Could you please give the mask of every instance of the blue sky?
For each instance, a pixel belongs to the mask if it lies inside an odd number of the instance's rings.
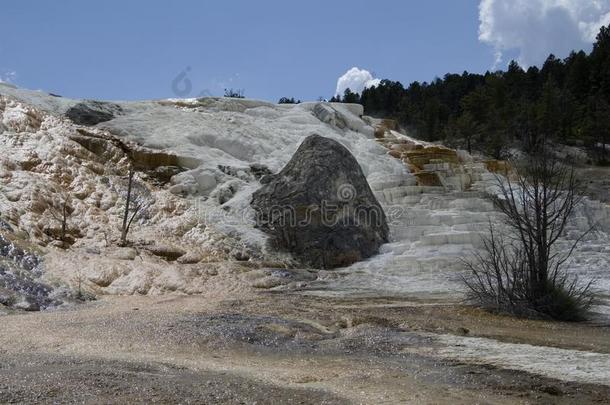
[[[353,66],[368,70],[375,78],[390,78],[406,84],[415,80],[428,81],[447,72],[484,71],[493,67],[497,56],[501,67],[509,56],[522,55],[523,42],[503,43],[497,41],[506,27],[496,24],[504,0],[350,1],[318,1],[295,2],[275,0],[263,1],[178,1],[172,2],[142,1],[45,1],[22,0],[3,3],[1,10],[0,75],[21,87],[44,90],[70,97],[108,99],[137,99],[197,96],[201,94],[221,95],[226,87],[244,89],[246,97],[275,101],[283,95],[312,101],[320,96],[329,97],[334,93],[338,78]],[[479,3],[490,3],[494,26],[482,41],[479,34],[480,17]],[[180,73],[191,82],[189,88],[183,80],[172,85]],[[554,48],[552,42],[539,52]],[[531,0],[544,3],[552,0]]]

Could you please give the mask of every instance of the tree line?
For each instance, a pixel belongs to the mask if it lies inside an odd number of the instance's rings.
[[[360,95],[347,89],[343,95],[333,97],[330,101],[361,103],[367,115],[393,119],[422,139],[430,141],[442,140],[454,146],[470,150],[478,150],[501,159],[509,146],[520,146],[525,150],[532,150],[546,140],[572,145],[584,146],[593,151],[597,163],[608,163],[610,145],[610,26],[601,28],[590,53],[573,51],[566,59],[560,59],[551,54],[540,68],[533,66],[525,70],[515,61],[509,63],[507,70],[476,74],[465,72],[461,74],[448,74],[429,83],[412,82],[407,88],[397,81],[383,80],[378,86],[365,89]]]

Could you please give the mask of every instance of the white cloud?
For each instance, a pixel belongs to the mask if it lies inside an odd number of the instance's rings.
[[[481,0],[479,7],[479,40],[494,47],[496,65],[503,61],[504,52],[514,50],[518,52],[518,60],[521,65],[526,66],[541,64],[550,53],[563,58],[572,50],[589,49],[601,26],[610,24],[610,0]]]
[[[17,73],[13,71],[1,71],[0,74],[0,83],[14,83],[15,80],[17,76]]]
[[[348,88],[355,93],[361,93],[366,88],[378,85],[381,80],[373,77],[371,73],[364,69],[360,69],[356,67],[352,67],[336,81],[337,83],[335,95],[343,95],[344,91]]]

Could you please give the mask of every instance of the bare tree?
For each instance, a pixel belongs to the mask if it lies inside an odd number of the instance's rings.
[[[506,233],[499,230],[490,223],[489,234],[484,240],[483,253],[475,253],[473,258],[464,260],[472,276],[464,279],[472,301],[485,307],[531,317],[546,317],[556,319],[575,320],[583,318],[593,302],[591,283],[581,286],[576,277],[568,274],[563,267],[582,238],[591,231],[592,227],[585,231],[565,249],[557,249],[557,243],[565,231],[568,223],[584,196],[575,176],[574,169],[563,164],[544,151],[524,165],[519,166],[512,178],[497,176],[499,194],[494,201],[505,219]]]
[[[151,204],[152,203],[150,193],[144,185],[134,180],[134,170],[130,166],[127,185],[127,190],[125,198],[125,206],[123,214],[123,219],[121,233],[120,246],[127,246],[127,236],[133,221],[137,218],[142,218]]]
[[[70,195],[61,193],[57,200],[52,203],[54,204],[50,207],[49,211],[52,217],[59,222],[61,227],[60,232],[60,240],[65,242],[68,228],[68,221],[74,210],[72,206],[72,199]]]

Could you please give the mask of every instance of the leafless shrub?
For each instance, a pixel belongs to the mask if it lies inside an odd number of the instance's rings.
[[[77,268],[73,280],[76,284],[77,288],[77,299],[82,300],[83,300],[84,296],[83,294],[82,285],[85,280],[85,277],[81,268]]]
[[[576,276],[570,275],[563,266],[572,254],[577,245],[592,228],[584,232],[564,251],[555,246],[584,195],[575,178],[574,169],[563,164],[546,153],[542,153],[524,165],[517,165],[513,179],[497,176],[499,195],[494,201],[505,219],[507,230],[504,234],[490,223],[488,236],[484,238],[482,253],[474,253],[473,257],[463,260],[471,275],[464,278],[470,301],[483,307],[522,316],[563,320],[579,320],[584,318],[594,301],[594,296],[591,283],[581,285]]]
[[[60,223],[61,228],[59,237],[61,241],[66,241],[66,237],[68,229],[68,222],[70,217],[74,211],[74,209],[72,206],[72,197],[68,194],[61,193],[58,197],[49,208],[49,212],[54,219]]]

